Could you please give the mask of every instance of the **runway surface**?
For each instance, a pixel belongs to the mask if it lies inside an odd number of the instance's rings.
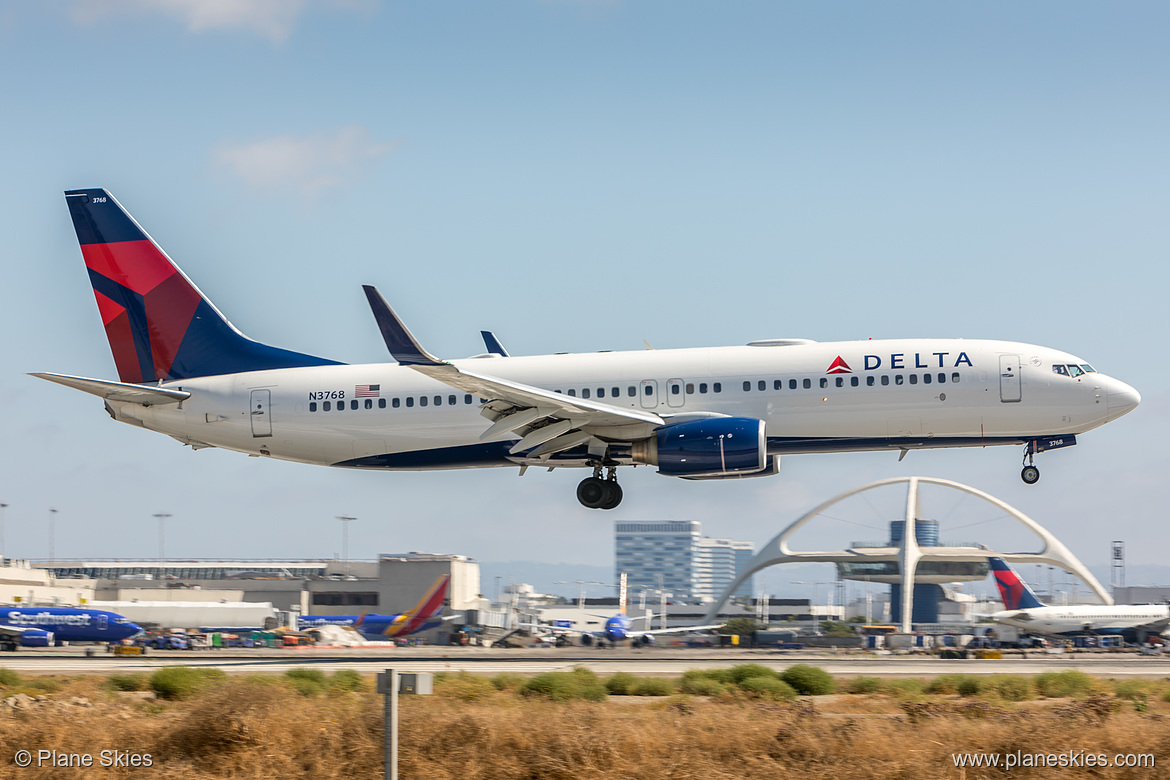
[[[1075,668],[1096,676],[1170,676],[1170,657],[1121,653],[1008,656],[1000,660],[946,659],[917,655],[874,656],[860,653],[836,654],[827,651],[713,650],[624,649],[600,650],[577,648],[530,650],[490,650],[479,648],[440,648],[412,647],[389,650],[307,648],[292,650],[154,651],[149,655],[114,657],[101,650],[93,657],[85,657],[83,648],[53,648],[0,655],[0,666],[25,674],[98,674],[148,672],[167,665],[209,666],[231,673],[278,674],[295,667],[313,667],[329,672],[347,668],[369,675],[392,667],[405,672],[467,672],[490,675],[507,672],[529,675],[584,666],[604,675],[622,671],[645,675],[677,675],[691,668],[727,667],[743,663],[757,663],[780,670],[795,663],[810,663],[840,676],[931,676],[951,672],[983,674],[1014,673],[1027,674]]]

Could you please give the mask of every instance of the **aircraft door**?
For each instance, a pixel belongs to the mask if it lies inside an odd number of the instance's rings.
[[[678,408],[683,406],[685,402],[685,385],[682,379],[670,379],[667,384],[667,402],[670,407]]]
[[[108,626],[108,616],[104,615],[97,615],[98,631],[105,631]]]
[[[642,408],[651,409],[657,408],[658,404],[657,391],[657,384],[656,380],[641,380],[639,388],[639,395]]]
[[[250,401],[250,415],[253,438],[268,437],[272,436],[270,408],[270,399],[271,391],[267,389],[251,390]]]
[[[1021,401],[1020,361],[1018,355],[1000,355],[1000,380],[1001,402],[1012,403]]]

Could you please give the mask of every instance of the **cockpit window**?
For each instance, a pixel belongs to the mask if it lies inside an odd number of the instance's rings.
[[[1068,371],[1065,365],[1059,364],[1054,364],[1052,368],[1055,373],[1068,376]]]
[[[1071,376],[1076,377],[1081,375],[1086,372],[1078,365],[1074,364],[1069,364],[1068,367]]]
[[[1085,364],[1081,364],[1080,367],[1087,373],[1096,373],[1095,369],[1091,365]]]

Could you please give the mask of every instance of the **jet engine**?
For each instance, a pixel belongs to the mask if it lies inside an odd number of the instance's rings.
[[[632,444],[632,458],[635,462],[658,466],[659,474],[695,479],[746,476],[768,471],[773,465],[767,454],[767,443],[764,421],[752,418],[719,417],[694,420],[668,425],[658,429],[654,437]]]

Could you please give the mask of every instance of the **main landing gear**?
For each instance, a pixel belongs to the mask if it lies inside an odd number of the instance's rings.
[[[577,497],[580,503],[587,508],[602,509],[609,510],[615,508],[622,502],[623,492],[616,479],[616,467],[610,465],[606,477],[602,478],[602,465],[596,465],[592,476],[581,481],[577,488]]]
[[[1040,478],[1040,472],[1038,468],[1033,465],[1033,460],[1036,449],[1034,442],[1030,442],[1025,446],[1024,462],[1025,464],[1021,472],[1021,478],[1025,484],[1032,485],[1038,482]]]

